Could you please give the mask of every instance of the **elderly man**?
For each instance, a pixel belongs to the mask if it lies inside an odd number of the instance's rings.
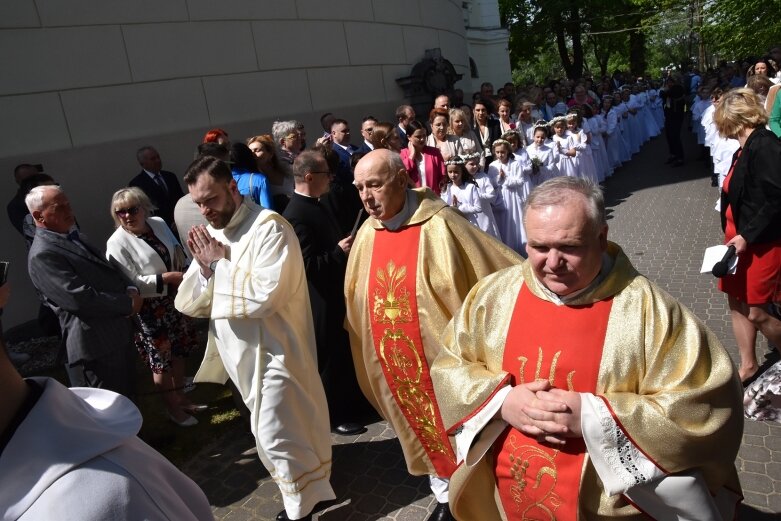
[[[393,427],[400,440],[409,472],[415,475],[429,475],[438,505],[430,520],[451,520],[447,504],[447,480],[456,467],[455,455],[440,416],[438,400],[431,387],[429,365],[439,350],[439,336],[471,287],[484,276],[522,260],[510,249],[472,225],[455,210],[447,206],[428,189],[409,190],[406,171],[399,155],[387,150],[376,150],[366,155],[355,167],[355,185],[370,217],[358,232],[348,260],[345,288],[348,326],[359,384],[370,402]]]
[[[276,520],[309,519],[318,502],[335,498],[330,482],[331,454],[327,404],[317,369],[314,332],[304,267],[298,241],[292,227],[277,213],[254,204],[250,198],[242,198],[228,166],[217,158],[204,156],[191,164],[184,178],[193,200],[209,223],[209,227],[195,226],[189,231],[188,244],[195,260],[181,282],[175,302],[177,309],[190,316],[210,318],[209,336],[204,360],[194,380],[224,384],[230,377],[250,412],[251,425],[260,458],[281,490],[285,510],[279,513]]]
[[[463,306],[445,331],[442,351],[432,367],[432,377],[445,423],[455,435],[460,468],[452,478],[451,506],[458,519],[647,519],[732,520],[741,494],[734,463],[742,436],[741,388],[731,360],[714,335],[685,308],[637,272],[618,246],[608,242],[603,200],[600,189],[579,178],[557,178],[544,183],[530,194],[524,214],[528,241],[528,262],[485,278],[472,289]]]
[[[135,395],[135,349],[133,343],[134,324],[129,317],[138,312],[143,301],[138,291],[123,274],[106,261],[103,253],[88,242],[86,236],[80,233],[68,198],[59,186],[45,185],[33,188],[24,199],[36,226],[36,233],[28,255],[28,270],[33,284],[58,317],[67,351],[67,372],[72,386],[105,388],[130,397]]]

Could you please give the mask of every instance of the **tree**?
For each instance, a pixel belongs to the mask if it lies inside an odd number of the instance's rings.
[[[781,25],[776,18],[781,10],[781,0],[712,0],[704,2],[701,33],[711,50],[730,60],[750,56],[761,56],[772,46],[781,45]]]

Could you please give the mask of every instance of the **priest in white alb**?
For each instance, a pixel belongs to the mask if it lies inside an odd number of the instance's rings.
[[[185,275],[175,301],[177,309],[190,316],[210,318],[208,341],[204,360],[195,378],[196,382],[225,383],[229,377],[238,389],[251,415],[251,425],[260,458],[279,487],[285,508],[277,517],[277,521],[309,519],[318,502],[336,498],[330,484],[331,450],[328,409],[317,367],[314,332],[304,267],[298,240],[291,226],[279,214],[261,207],[239,194],[228,165],[216,158],[204,157],[191,164],[184,178],[193,200],[209,223],[192,228],[188,236],[188,245],[195,261]]]
[[[528,240],[528,262],[498,272],[477,283],[443,334],[443,347],[430,370],[445,425],[455,437],[459,467],[451,478],[449,501],[457,519],[502,520],[680,519],[709,521],[733,519],[742,495],[734,463],[742,437],[742,390],[730,357],[713,334],[691,312],[635,270],[619,246],[608,241],[602,190],[580,178],[561,177],[544,182],[530,194],[524,213]]]

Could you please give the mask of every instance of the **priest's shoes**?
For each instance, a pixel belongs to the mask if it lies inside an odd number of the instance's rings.
[[[452,515],[450,511],[448,503],[438,503],[431,515],[428,517],[427,521],[455,521],[455,519]]]
[[[310,513],[302,518],[300,518],[296,521],[312,521],[312,513],[321,511],[332,506],[336,503],[336,500],[328,500],[326,501],[321,501],[316,504]],[[278,513],[275,519],[277,521],[291,521],[287,514],[285,510]]]
[[[360,424],[356,423],[347,422],[338,425],[332,429],[332,432],[336,434],[345,436],[362,434],[367,431],[367,428]]]

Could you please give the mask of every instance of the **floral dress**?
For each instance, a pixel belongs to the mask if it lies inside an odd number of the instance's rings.
[[[135,343],[140,355],[154,373],[160,374],[168,371],[172,357],[187,357],[197,347],[197,340],[190,319],[176,310],[174,304],[175,290],[169,286],[168,295],[156,297],[145,298],[139,314],[140,330],[136,333]],[[167,247],[150,231],[139,236],[162,258],[168,269],[171,269],[171,259]]]

